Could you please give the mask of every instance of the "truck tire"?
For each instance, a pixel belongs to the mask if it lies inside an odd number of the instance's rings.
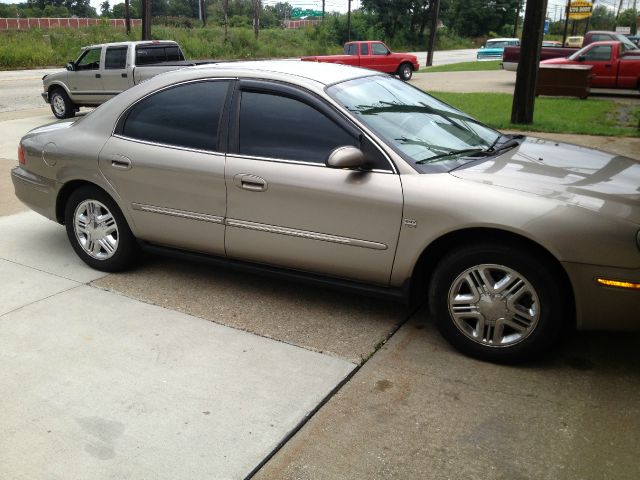
[[[397,73],[400,79],[404,81],[408,81],[412,78],[413,68],[411,64],[406,62],[399,65]]]
[[[60,88],[53,89],[49,96],[50,103],[52,112],[56,118],[61,119],[71,118],[75,116],[75,106],[64,90]]]

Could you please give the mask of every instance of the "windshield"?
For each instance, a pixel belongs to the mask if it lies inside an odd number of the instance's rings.
[[[517,45],[517,42],[513,41],[488,41],[486,44],[485,48],[503,48],[508,46]]]
[[[479,154],[493,146],[500,136],[498,132],[484,125],[462,112],[403,82],[388,76],[371,76],[347,81],[328,87],[327,93],[350,112],[362,123],[373,131],[407,161],[420,170],[428,172],[441,171],[449,171],[477,159]]]

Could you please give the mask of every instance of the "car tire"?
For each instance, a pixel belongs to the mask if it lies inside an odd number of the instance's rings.
[[[52,112],[56,118],[61,119],[71,118],[75,116],[75,107],[66,92],[62,89],[56,87],[49,95],[49,100]]]
[[[408,81],[412,78],[413,68],[411,64],[405,62],[401,64],[398,68],[398,75],[400,79],[404,81]]]
[[[139,253],[138,244],[127,223],[120,209],[110,196],[100,189],[92,186],[83,186],[74,191],[70,196],[65,206],[65,225],[68,238],[77,255],[88,265],[95,269],[107,272],[115,272],[124,270],[133,264]]]
[[[436,266],[429,283],[428,297],[430,312],[443,336],[456,348],[467,355],[481,360],[499,363],[515,363],[531,359],[548,350],[562,335],[568,309],[563,295],[564,289],[552,265],[544,259],[512,246],[497,244],[480,244],[452,250]]]

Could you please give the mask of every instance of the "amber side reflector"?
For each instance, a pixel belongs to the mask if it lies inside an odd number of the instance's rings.
[[[18,150],[18,156],[19,164],[24,165],[26,164],[25,158],[22,145],[20,144],[19,143]]]
[[[601,284],[601,285],[621,288],[630,289],[636,289],[640,290],[640,283],[629,282],[623,281],[606,279],[602,278],[596,278],[597,283]]]

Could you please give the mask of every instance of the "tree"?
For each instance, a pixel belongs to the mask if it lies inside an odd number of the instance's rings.
[[[110,5],[108,0],[106,0],[102,2],[100,6],[101,14],[102,17],[109,17],[111,16]]]
[[[519,0],[451,0],[447,8],[443,7],[442,18],[445,24],[449,26],[460,35],[465,37],[474,36],[484,36],[492,32],[499,32],[509,26],[514,26]]]
[[[618,17],[617,24],[619,26],[627,26],[631,27],[631,34],[635,35],[637,31],[638,15],[638,11],[633,9],[628,9],[621,12]]]

